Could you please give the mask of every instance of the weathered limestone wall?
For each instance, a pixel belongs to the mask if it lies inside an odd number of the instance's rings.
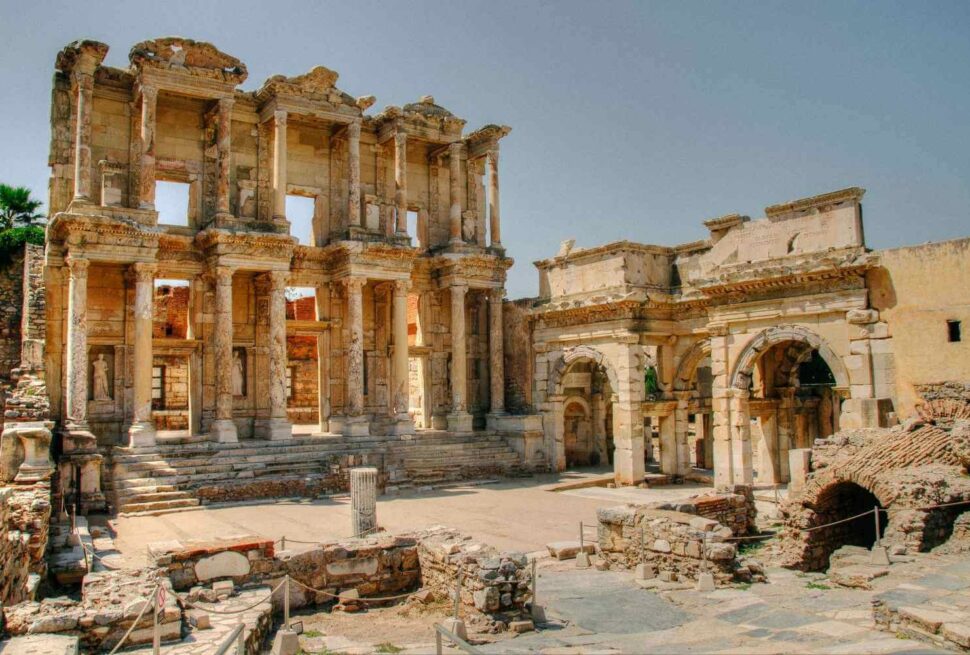
[[[532,403],[533,365],[534,355],[532,348],[533,340],[530,308],[534,299],[524,299],[504,303],[504,316],[503,335],[505,355],[504,362],[505,384],[505,404],[507,412],[520,414],[533,412]]]
[[[920,398],[919,385],[970,381],[970,303],[966,291],[970,284],[970,238],[878,251],[879,267],[866,274],[872,307],[879,311],[891,334],[895,361],[896,412],[902,417],[911,417]],[[962,321],[963,341],[955,343],[948,343],[947,320]]]
[[[12,369],[18,367],[21,361],[21,326],[24,301],[24,285],[25,257],[23,251],[12,254],[10,263],[0,270],[0,378],[8,378]]]
[[[0,603],[6,606],[32,598],[38,583],[47,575],[47,565],[45,557],[48,540],[51,509],[50,485],[46,481],[29,485],[0,487]]]

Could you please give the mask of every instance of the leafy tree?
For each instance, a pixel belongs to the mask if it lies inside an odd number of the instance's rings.
[[[25,243],[30,243],[36,245],[43,245],[45,241],[45,237],[44,228],[37,226],[27,226],[23,227],[16,227],[4,230],[0,230],[0,267],[5,267],[10,264],[13,259],[15,253],[21,251]]]
[[[45,217],[37,211],[42,206],[42,202],[31,198],[31,191],[26,187],[15,187],[5,184],[0,184],[0,229],[8,229],[18,226],[30,226],[42,221]]]

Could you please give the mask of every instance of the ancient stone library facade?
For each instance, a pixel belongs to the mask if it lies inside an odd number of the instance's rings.
[[[88,40],[70,44],[57,56],[52,103],[50,214],[45,252],[22,259],[24,332],[6,358],[44,382],[59,443],[61,489],[87,509],[104,506],[103,486],[112,486],[116,502],[192,485],[198,497],[216,499],[311,493],[346,485],[346,468],[363,463],[380,466],[383,484],[422,477],[422,462],[455,475],[609,464],[620,484],[634,484],[650,477],[712,476],[716,486],[786,482],[798,451],[842,428],[892,425],[951,384],[970,381],[970,352],[961,330],[969,319],[970,239],[875,252],[865,246],[860,188],[852,188],[766,208],[763,220],[733,214],[705,222],[709,238],[675,248],[622,242],[581,250],[566,240],[557,255],[538,262],[539,298],[503,300],[509,258],[500,237],[499,144],[510,128],[491,124],[466,134],[464,122],[429,98],[367,114],[374,97],[354,98],[336,88],[337,73],[320,66],[301,76],[272,76],[254,91],[242,91],[246,65],[209,44],[166,37],[136,44],[124,70],[103,65],[108,46]],[[240,441],[267,454],[235,461],[189,481],[195,457],[241,452]],[[324,482],[253,486],[253,477],[271,471],[274,456],[284,477],[316,466]],[[311,203],[310,236],[300,243],[288,208],[294,196]],[[8,399],[7,422],[48,417],[47,405]],[[172,186],[184,190],[184,204],[172,217],[156,204]],[[10,406],[32,409],[13,417]]]

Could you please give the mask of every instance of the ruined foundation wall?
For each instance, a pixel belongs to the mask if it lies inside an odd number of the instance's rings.
[[[46,575],[47,567],[45,557],[48,539],[51,508],[49,483],[39,483],[29,486],[14,486],[0,488],[0,604],[9,605],[20,602],[32,596],[36,584]],[[32,573],[36,578],[30,580]]]

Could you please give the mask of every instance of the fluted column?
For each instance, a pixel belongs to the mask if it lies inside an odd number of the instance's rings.
[[[504,289],[494,289],[489,292],[489,362],[490,384],[490,413],[494,415],[501,414],[505,411],[504,395],[505,391],[504,368],[503,313],[503,303]]]
[[[392,377],[393,383],[392,406],[395,422],[393,429],[395,434],[412,434],[414,430],[414,425],[409,413],[409,372],[407,302],[408,282],[403,280],[394,281],[392,315],[393,351],[393,366]]]
[[[361,119],[356,119],[348,125],[348,151],[350,183],[348,202],[348,222],[351,227],[361,227],[360,176],[360,149]]]
[[[215,298],[215,317],[212,341],[216,383],[216,407],[215,418],[211,427],[211,432],[216,441],[232,443],[238,441],[237,430],[233,418],[232,367],[232,349],[233,335],[232,312],[232,286],[233,268],[226,266],[216,266],[213,275]]]
[[[156,125],[157,89],[144,85],[141,89],[141,115],[140,126],[141,156],[139,192],[139,201],[138,206],[143,209],[155,209],[155,199]]]
[[[75,179],[74,200],[89,201],[92,194],[91,139],[91,112],[93,100],[94,77],[91,71],[77,70],[75,76],[77,87],[77,112],[75,146]]]
[[[275,110],[274,115],[273,178],[273,220],[286,221],[286,216],[285,206],[287,185],[287,112],[282,110]]]
[[[133,318],[134,342],[132,367],[133,379],[133,412],[131,425],[129,429],[129,447],[154,446],[156,433],[152,417],[152,400],[151,396],[153,353],[152,341],[154,284],[156,265],[151,263],[136,263],[132,265],[130,273],[135,285]]]
[[[350,277],[342,280],[346,288],[347,302],[347,319],[349,331],[349,342],[347,346],[346,386],[344,435],[368,435],[368,420],[363,414],[363,379],[364,375],[362,290],[366,283],[366,277]]]
[[[452,362],[451,378],[452,388],[452,410],[447,418],[449,430],[457,432],[468,432],[472,430],[472,417],[467,411],[467,386],[466,382],[467,374],[467,354],[465,316],[465,298],[468,288],[466,284],[453,284],[451,288],[451,316]]]
[[[68,316],[67,335],[68,349],[66,398],[67,412],[67,426],[69,430],[87,430],[86,414],[88,394],[87,299],[87,285],[89,260],[70,256],[66,261],[69,268]]]
[[[330,424],[331,406],[330,402],[331,352],[331,327],[318,335],[317,340],[318,374],[318,410],[319,432],[324,433],[330,432]],[[318,321],[327,320],[330,316],[330,288],[328,284],[316,288],[316,317]]]
[[[395,133],[395,177],[396,189],[395,200],[397,217],[396,218],[396,236],[407,236],[407,135],[403,130]]]
[[[449,182],[450,204],[449,214],[450,228],[450,243],[459,244],[463,243],[462,232],[461,197],[460,193],[461,187],[460,160],[462,145],[459,141],[449,145]]]
[[[218,102],[217,139],[218,160],[219,164],[217,183],[216,214],[227,218],[230,214],[230,182],[231,160],[231,117],[234,101],[229,98],[222,98]]]
[[[499,158],[499,151],[497,146],[493,149],[488,151],[489,181],[489,208],[490,230],[490,242],[492,247],[502,248],[500,233],[501,228],[500,219],[499,178],[498,168]]]

